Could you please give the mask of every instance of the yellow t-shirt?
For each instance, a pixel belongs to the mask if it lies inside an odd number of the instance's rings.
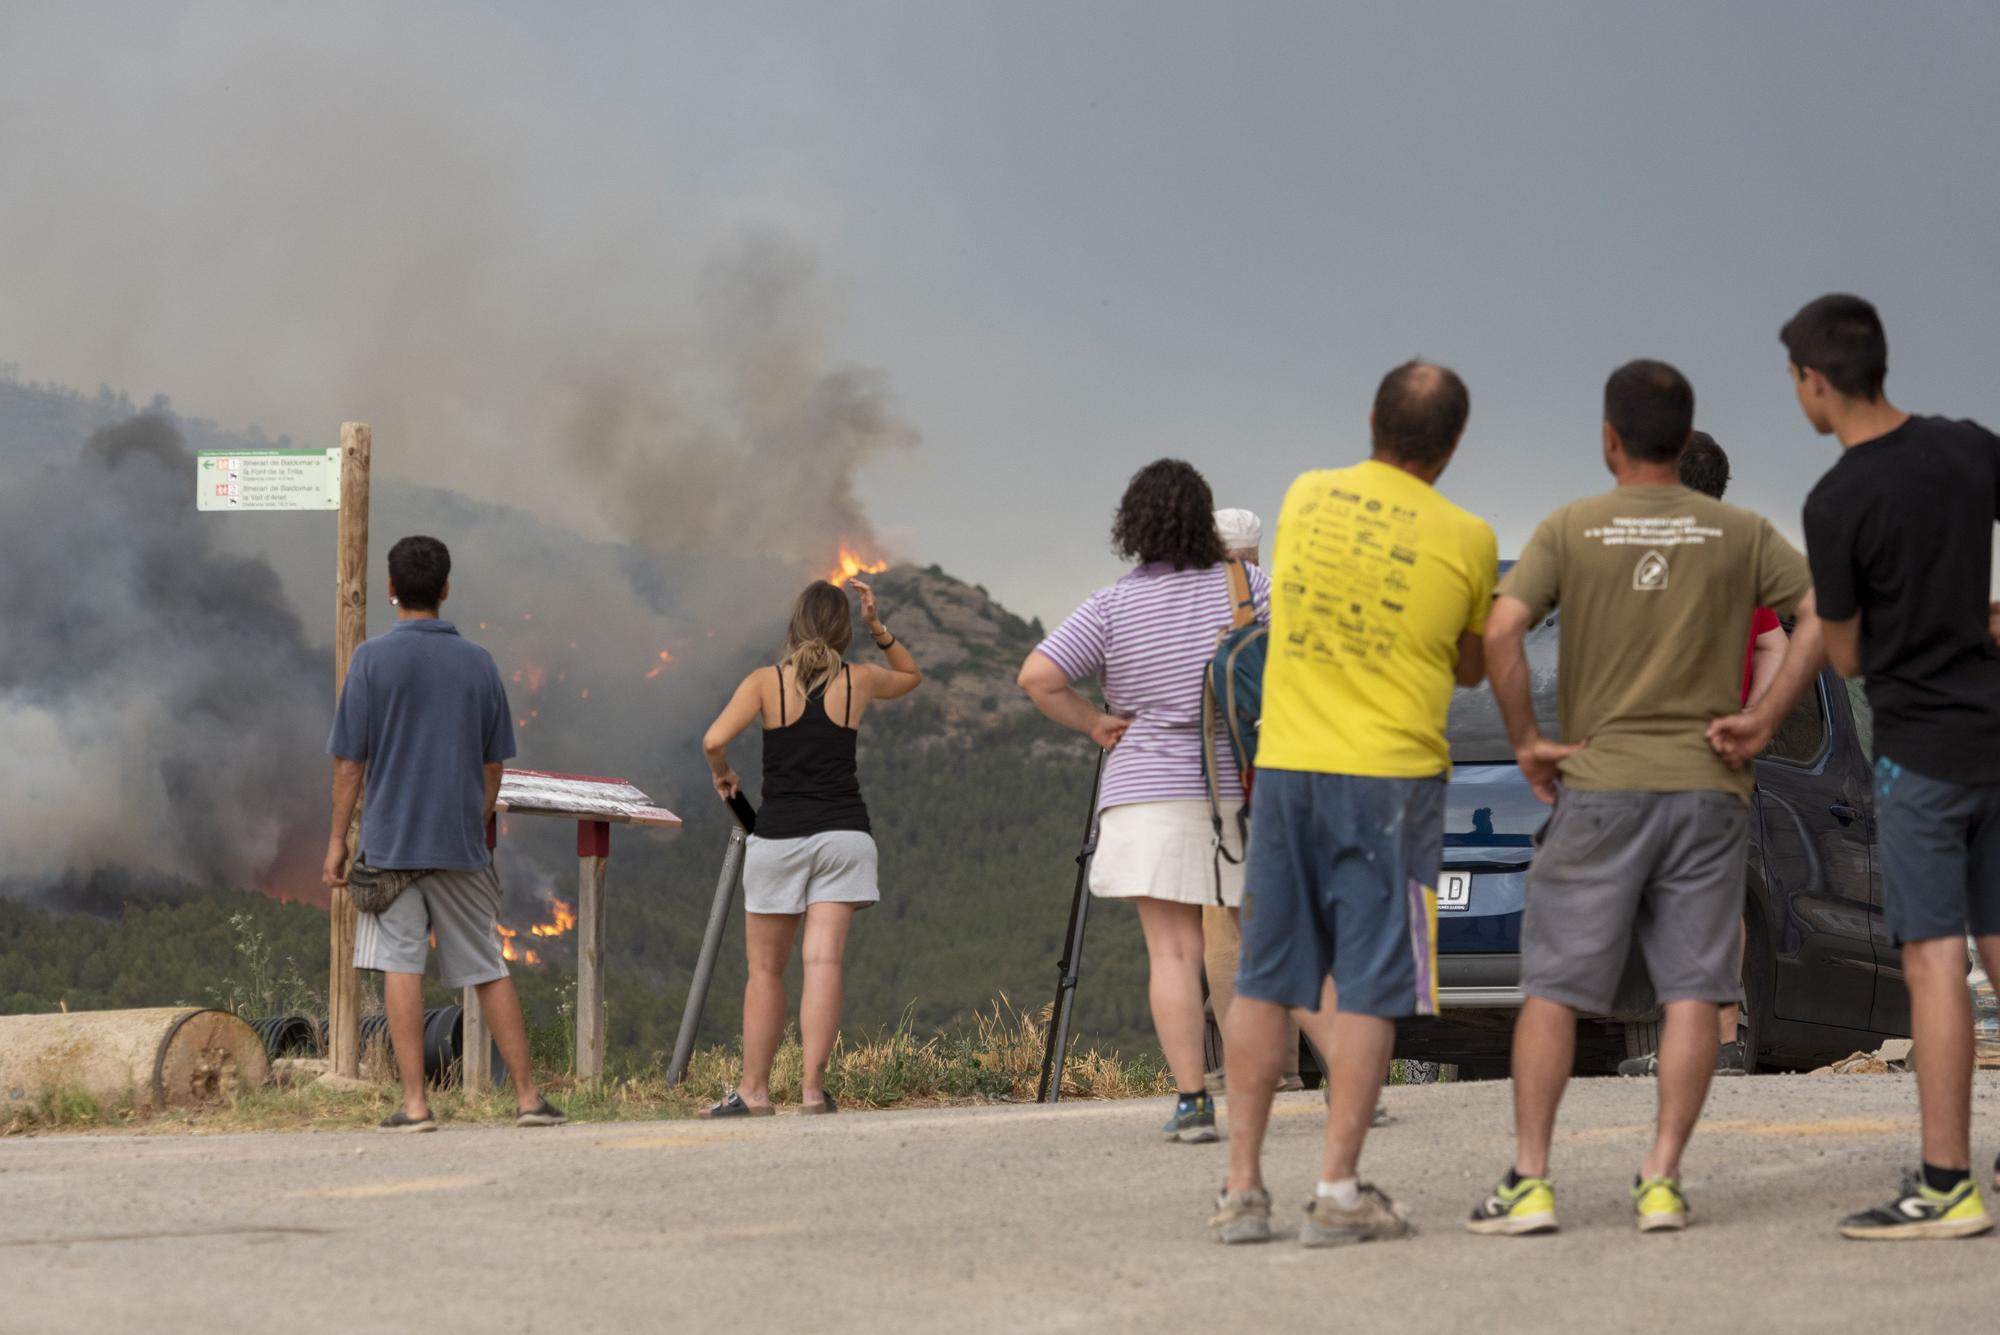
[[[1497,547],[1492,528],[1420,480],[1393,466],[1371,460],[1348,468],[1310,472],[1295,480],[1282,505],[1269,572],[1272,582],[1270,639],[1263,689],[1258,766],[1262,768],[1404,778],[1434,776],[1450,769],[1445,729],[1462,633],[1483,631],[1497,575]]]

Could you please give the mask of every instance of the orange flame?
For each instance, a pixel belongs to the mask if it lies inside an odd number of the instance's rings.
[[[827,574],[828,581],[837,587],[843,586],[858,575],[881,573],[889,568],[886,560],[868,561],[852,550],[843,539],[840,545],[838,565]]]
[[[528,930],[534,937],[559,937],[573,930],[578,922],[573,905],[556,898],[551,903],[551,921],[531,925]]]
[[[498,929],[503,941],[503,959],[509,962],[517,962],[532,966],[538,965],[542,962],[539,953],[532,949],[516,946],[515,940],[519,933],[503,925],[498,925]]]
[[[665,666],[674,662],[671,653],[663,649],[658,654],[659,662],[644,675],[648,681],[660,676]]]

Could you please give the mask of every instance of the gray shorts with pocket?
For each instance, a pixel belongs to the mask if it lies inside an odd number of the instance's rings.
[[[1718,791],[1662,792],[1564,789],[1543,833],[1528,877],[1521,943],[1523,993],[1599,1015],[1614,1012],[1629,953],[1635,942],[1660,1003],[1689,1000],[1726,1004],[1739,999],[1737,941],[1744,908],[1749,806],[1734,794]]]
[[[441,984],[453,988],[482,984],[508,976],[498,924],[502,892],[492,864],[477,871],[435,870],[408,885],[382,914],[357,914],[354,960],[355,968],[420,975],[425,972],[430,937],[435,934]]]
[[[870,834],[858,831],[832,831],[786,839],[748,838],[743,871],[746,912],[775,915],[802,915],[811,904],[831,902],[867,906],[879,902],[876,846]]]

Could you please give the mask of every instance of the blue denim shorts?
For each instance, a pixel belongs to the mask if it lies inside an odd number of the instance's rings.
[[[1304,1010],[1318,1009],[1325,979],[1332,974],[1341,1012],[1389,1018],[1436,1014],[1436,883],[1441,864],[1445,778],[1402,779],[1260,769],[1255,780],[1242,922],[1242,951],[1236,986],[1238,995]]]
[[[2000,784],[1963,785],[1930,778],[1883,756],[1877,759],[1874,774],[1879,855],[1882,860],[1885,916],[1895,943],[2000,933]]]

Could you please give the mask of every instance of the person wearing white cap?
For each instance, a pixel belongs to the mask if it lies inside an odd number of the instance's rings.
[[[1229,556],[1257,565],[1263,533],[1263,523],[1255,513],[1246,509],[1228,508],[1215,511],[1216,526]]]

